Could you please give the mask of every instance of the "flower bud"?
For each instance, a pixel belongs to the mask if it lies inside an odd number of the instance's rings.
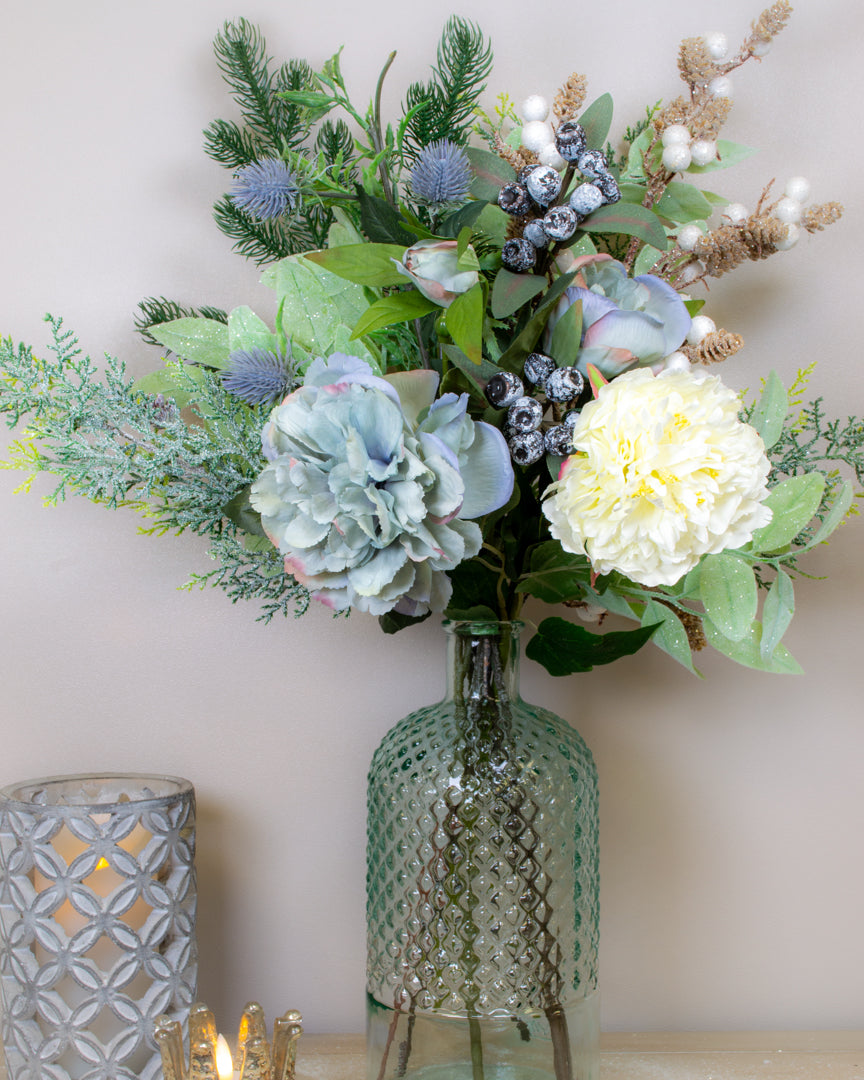
[[[478,270],[458,270],[458,241],[427,239],[419,241],[405,251],[401,263],[394,261],[398,271],[410,280],[423,295],[439,306],[448,307],[457,296],[470,290],[479,280]]]

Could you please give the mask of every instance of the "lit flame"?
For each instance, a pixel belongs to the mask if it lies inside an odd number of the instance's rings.
[[[233,1080],[234,1074],[232,1056],[227,1041],[224,1036],[220,1034],[217,1039],[216,1048],[216,1065],[218,1076],[218,1080]]]
[[[109,868],[109,863],[106,857],[103,856],[98,862],[94,870],[101,870]]]

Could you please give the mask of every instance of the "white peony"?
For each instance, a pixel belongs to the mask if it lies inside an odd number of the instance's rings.
[[[674,584],[706,554],[744,545],[771,517],[771,510],[761,503],[767,494],[766,479],[770,466],[757,431],[739,420],[739,398],[716,378],[689,372],[665,372],[655,376],[645,368],[628,371],[602,387],[596,399],[585,405],[573,431],[574,454],[567,458],[542,507],[552,533],[567,551],[587,555],[598,575],[617,570],[633,580],[648,586]]]

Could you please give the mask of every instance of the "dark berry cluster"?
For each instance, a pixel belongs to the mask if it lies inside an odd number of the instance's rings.
[[[523,170],[517,180],[503,185],[498,195],[498,205],[512,217],[527,219],[520,237],[514,237],[505,243],[502,250],[502,261],[505,267],[516,272],[524,272],[534,268],[539,252],[553,242],[561,243],[570,239],[581,222],[602,205],[616,202],[622,197],[617,182],[609,171],[605,156],[600,150],[588,150],[584,128],[576,121],[565,121],[558,127],[554,143],[561,157],[579,170],[586,180],[573,190],[566,202],[558,202],[562,195],[562,175],[549,165],[534,165]]]
[[[518,375],[504,371],[496,373],[488,382],[485,389],[486,398],[493,407],[508,410],[503,430],[513,460],[519,465],[530,465],[546,454],[566,456],[572,452],[572,432],[578,413],[574,408],[564,415],[562,421],[543,426],[543,420],[547,405],[552,405],[555,414],[569,404],[575,406],[585,387],[585,382],[581,373],[574,367],[558,367],[552,357],[535,351],[527,357],[523,369],[524,382]],[[545,403],[526,391],[525,382],[545,396]]]

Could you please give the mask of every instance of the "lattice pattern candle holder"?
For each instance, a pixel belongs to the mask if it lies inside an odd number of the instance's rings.
[[[290,1011],[274,1021],[272,1047],[267,1040],[266,1022],[262,1007],[256,1002],[250,1002],[244,1009],[240,1023],[236,1049],[232,1056],[223,1037],[218,1035],[213,1014],[202,1002],[193,1006],[189,1019],[190,1054],[187,1068],[184,1054],[182,1033],[180,1024],[165,1016],[157,1022],[155,1038],[161,1050],[164,1080],[294,1080],[297,1041],[302,1031],[302,1018],[300,1012]]]
[[[184,1024],[195,995],[197,964],[195,937],[196,895],[194,863],[195,807],[192,784],[179,778],[135,775],[53,777],[0,790],[0,987],[4,1012],[2,1034],[10,1080],[156,1080],[161,1066],[153,1032],[155,1019],[165,1013]]]

